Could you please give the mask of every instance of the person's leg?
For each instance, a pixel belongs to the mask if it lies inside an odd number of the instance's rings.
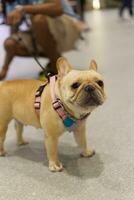
[[[24,46],[18,42],[11,38],[8,38],[4,43],[5,50],[6,52],[5,56],[4,63],[0,72],[0,80],[4,79],[6,77],[9,67],[9,66],[11,62],[15,56],[29,56],[29,53],[25,46]]]
[[[7,12],[6,14],[6,4],[5,0],[1,0],[2,10],[3,17],[2,15],[3,20],[0,24],[5,24]]]
[[[131,18],[133,15],[133,11],[132,7],[129,7],[129,11]]]
[[[6,18],[7,15],[6,10],[6,4],[5,0],[0,1],[2,2],[3,12],[4,17]]]
[[[81,15],[83,21],[84,19],[84,10],[86,1],[84,0],[80,0],[81,8],[81,13],[82,17]]]
[[[129,13],[132,18],[133,15],[133,10],[132,1],[130,0],[128,2],[128,7]]]
[[[56,42],[53,37],[49,30],[49,27],[46,16],[44,15],[37,15],[33,18],[32,22],[33,26],[33,32],[35,36],[36,40],[36,42],[42,49],[45,57],[47,57],[49,59],[50,63],[48,66],[47,71],[51,72],[51,73],[55,74],[57,73],[56,62],[59,57],[60,57],[60,53],[58,53],[57,46]]]
[[[33,32],[35,36],[37,45],[40,45],[41,49],[42,47],[43,52],[42,52],[44,57],[46,57],[50,60],[50,64],[48,66],[47,71],[52,72],[50,73],[55,74],[57,73],[56,62],[60,55],[57,50],[57,45],[52,35],[49,30],[48,24],[46,18],[47,17],[42,15],[38,15],[34,17],[33,22]],[[22,42],[17,41],[11,38],[9,38],[5,41],[4,45],[6,52],[6,53],[3,66],[2,65],[2,69],[0,73],[0,80],[4,79],[5,78],[9,68],[9,66],[11,62],[15,56],[32,56],[29,52],[26,46],[22,45]]]
[[[120,8],[119,13],[120,17],[124,16],[123,15],[123,12],[126,6],[124,5],[126,4],[122,4]]]

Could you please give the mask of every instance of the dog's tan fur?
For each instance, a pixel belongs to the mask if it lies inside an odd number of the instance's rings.
[[[23,129],[23,125],[31,125],[37,128],[43,128],[45,137],[45,144],[47,152],[49,163],[49,167],[51,171],[61,171],[63,167],[58,158],[57,148],[58,144],[58,140],[65,130],[63,123],[55,111],[52,106],[52,100],[50,92],[50,85],[48,84],[45,88],[42,94],[41,101],[40,120],[37,116],[34,107],[35,94],[37,89],[43,82],[36,80],[15,80],[13,81],[6,81],[0,85],[0,155],[3,156],[5,155],[4,144],[8,123],[13,119],[15,119],[15,126],[17,134],[17,141],[19,145],[28,143],[23,139],[22,133]],[[104,88],[99,86],[96,82],[98,80],[102,80],[101,75],[96,72],[97,68],[95,61],[91,61],[90,70],[84,71],[73,70],[69,63],[64,58],[60,58],[57,62],[58,74],[58,78],[56,82],[55,90],[56,94],[62,101],[67,111],[78,120],[84,115],[94,110],[98,106],[81,106],[85,100],[85,92],[84,88],[88,85],[93,85],[95,89],[97,95],[99,99],[100,104],[104,103],[105,97]],[[86,138],[85,121],[87,120],[82,120],[78,126],[75,134],[75,138],[82,151],[82,155],[88,157],[93,155],[93,151],[87,147]],[[81,82],[81,86],[76,90],[72,89],[71,86],[73,83],[78,81]]]

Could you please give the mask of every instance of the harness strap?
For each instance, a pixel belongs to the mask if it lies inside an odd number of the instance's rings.
[[[56,77],[54,76],[50,78],[50,88],[52,100],[52,105],[55,110],[59,116],[62,120],[64,125],[69,132],[73,131],[75,133],[77,129],[77,127],[81,121],[83,119],[79,120],[75,119],[68,114],[65,109],[60,99],[56,97],[55,92],[55,85]],[[38,117],[40,117],[41,98],[42,93],[45,87],[48,83],[48,81],[46,81],[43,85],[42,84],[36,92],[34,105],[35,109],[36,112]],[[85,119],[85,118],[86,117],[82,118]],[[87,115],[86,116],[87,118]]]
[[[63,112],[63,108],[62,104],[61,104],[59,99],[58,99],[52,103],[53,105],[53,107],[59,115],[61,119],[63,119],[64,120],[66,116],[64,110]]]
[[[50,88],[52,100],[54,103],[56,99],[55,93],[54,90],[55,92],[55,86],[56,76],[51,76],[50,79]]]
[[[40,116],[40,112],[41,102],[41,96],[43,91],[45,87],[48,83],[48,81],[47,81],[42,85],[40,86],[36,92],[35,97],[34,107],[38,117]]]
[[[73,119],[69,116],[65,110],[65,109],[60,99],[56,97],[55,92],[55,85],[56,77],[54,76],[53,75],[50,79],[50,86],[52,101],[53,108],[55,109],[59,116],[62,120],[64,125],[69,132],[73,131],[74,133],[76,130],[76,123],[78,126],[78,120]]]

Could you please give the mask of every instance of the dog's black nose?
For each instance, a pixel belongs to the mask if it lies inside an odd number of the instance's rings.
[[[95,89],[95,87],[91,85],[87,85],[84,89],[85,91],[89,93],[89,92],[93,92]]]

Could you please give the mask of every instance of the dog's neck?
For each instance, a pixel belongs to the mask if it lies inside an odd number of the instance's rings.
[[[71,105],[67,106],[63,101],[61,101],[62,97],[61,93],[59,89],[59,85],[57,84],[59,84],[57,80],[56,82],[55,85],[55,89],[54,93],[55,91],[55,95],[59,100],[60,98],[60,100],[63,105],[66,113],[68,113],[68,114],[70,117],[75,119],[76,120],[83,120],[87,118],[91,113],[91,111],[87,112],[86,113],[84,109],[82,113],[82,110],[75,112],[77,111],[73,109],[75,108]]]
[[[91,113],[92,112],[84,112],[86,111],[81,112],[80,110],[80,112],[76,111],[78,112],[74,111],[73,110],[73,106],[72,109],[70,105],[70,109],[68,106],[64,105],[64,102],[63,104],[64,106],[66,111],[68,112],[70,116],[71,116],[77,120],[83,120],[87,118]]]

